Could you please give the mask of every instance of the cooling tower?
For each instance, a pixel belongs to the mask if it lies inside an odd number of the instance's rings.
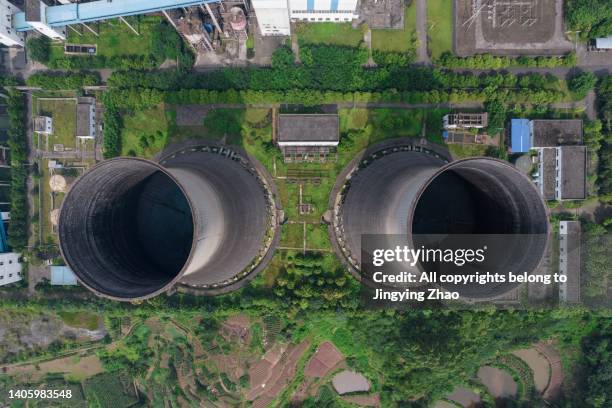
[[[350,266],[352,272],[360,278],[362,236],[367,233],[405,237],[405,244],[411,248],[452,246],[460,243],[452,241],[451,237],[476,238],[495,240],[505,246],[501,255],[496,254],[487,265],[500,270],[533,272],[542,261],[548,238],[548,212],[539,192],[529,179],[508,163],[492,158],[473,158],[453,162],[441,148],[430,144],[424,145],[417,141],[403,139],[369,149],[360,160],[348,166],[337,181],[334,195],[329,199],[334,218],[330,230],[336,251]],[[497,296],[517,286],[509,284],[491,284],[487,285],[469,285],[455,288],[461,295],[472,298],[488,298]]]
[[[230,149],[216,146],[193,146],[175,152],[162,158],[157,162],[134,158],[118,158],[105,161],[92,168],[74,183],[62,204],[59,223],[60,248],[66,262],[84,285],[97,294],[117,300],[137,300],[151,297],[177,286],[193,292],[212,294],[233,289],[269,259],[277,232],[276,206],[261,166],[255,167],[250,159]]]

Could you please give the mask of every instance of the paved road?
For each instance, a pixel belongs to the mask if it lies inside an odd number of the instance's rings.
[[[417,32],[419,45],[417,51],[417,62],[420,63],[430,64],[431,62],[430,58],[427,51],[427,7],[426,0],[416,0],[417,14],[416,18],[417,26]]]

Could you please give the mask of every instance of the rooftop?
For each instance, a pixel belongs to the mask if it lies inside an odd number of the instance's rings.
[[[449,114],[444,116],[444,126],[447,127],[472,128],[473,127],[480,128],[488,126],[488,115],[485,111],[484,113],[463,113]]]
[[[561,179],[560,192],[560,199],[584,199],[586,196],[586,147],[582,146],[564,146],[560,148]]]
[[[567,281],[560,284],[559,290],[561,300],[565,302],[574,303],[580,302],[581,245],[581,226],[579,221],[560,221],[559,229],[560,272],[567,277]]]
[[[556,149],[552,148],[547,148],[542,150],[540,161],[541,159],[540,174],[540,190],[544,199],[549,200],[554,200],[556,196],[555,192],[556,186]]]
[[[66,266],[50,266],[51,278],[51,285],[59,285],[72,286],[77,285],[76,277],[70,268]]]
[[[301,142],[305,143],[322,142],[338,144],[339,138],[339,119],[337,114],[280,114],[278,120],[278,137],[277,139],[279,143]]]
[[[513,153],[517,153],[528,152],[531,147],[530,139],[529,120],[527,119],[511,119],[511,149]]]
[[[532,130],[531,141],[531,147],[535,148],[542,147],[552,147],[566,145],[578,145],[582,144],[582,120],[575,119],[565,120],[558,120],[535,120],[531,121]]]
[[[612,49],[612,35],[608,37],[602,38],[598,38],[595,40],[596,44],[596,48],[601,49]]]
[[[91,125],[91,113],[92,105],[88,103],[78,103],[76,107],[76,136],[79,137],[86,136],[92,136]]]

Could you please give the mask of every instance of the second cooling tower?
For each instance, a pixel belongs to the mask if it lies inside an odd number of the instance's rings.
[[[337,251],[347,262],[356,275],[360,274],[362,253],[362,237],[366,235],[403,237],[405,244],[413,248],[443,248],[446,244],[462,246],[462,242],[448,237],[460,237],[465,240],[474,237],[482,237],[502,243],[502,252],[488,260],[492,269],[534,272],[542,260],[548,240],[548,212],[539,192],[530,180],[507,162],[488,158],[465,159],[452,162],[445,151],[438,146],[423,143],[414,139],[403,139],[373,147],[360,160],[350,165],[339,178],[335,189],[336,193],[330,200],[333,216],[331,230]],[[489,285],[469,285],[453,288],[468,298],[490,298],[500,295],[517,286],[512,284],[493,284]]]
[[[59,224],[60,247],[65,260],[84,285],[99,295],[118,300],[136,300],[152,297],[177,285],[192,291],[211,294],[230,287],[254,271],[271,252],[277,225],[274,198],[262,169],[256,169],[250,160],[230,149],[213,146],[194,146],[177,151],[160,159],[159,163],[135,158],[121,158],[104,161],[93,168],[75,182],[62,205]]]

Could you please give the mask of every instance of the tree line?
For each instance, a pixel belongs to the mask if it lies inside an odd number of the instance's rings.
[[[8,138],[8,142],[10,150],[11,182],[10,195],[11,207],[11,218],[7,232],[9,245],[16,251],[20,251],[27,246],[28,232],[29,226],[28,219],[27,178],[28,172],[26,167],[28,163],[27,132],[27,125],[28,121],[25,96],[16,90],[8,90],[7,109],[9,119]]]

